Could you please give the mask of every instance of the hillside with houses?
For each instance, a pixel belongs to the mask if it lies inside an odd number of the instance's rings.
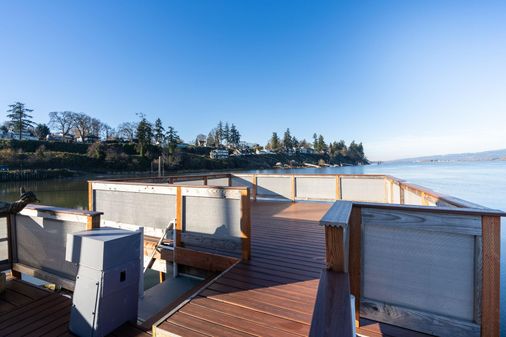
[[[140,172],[153,171],[250,169],[281,167],[317,167],[333,165],[360,165],[368,163],[361,143],[352,142],[348,145],[343,141],[326,142],[323,136],[315,133],[311,142],[304,139],[299,140],[287,129],[281,138],[275,131],[265,145],[246,141],[242,139],[240,132],[235,124],[221,121],[206,134],[198,134],[194,139],[187,141],[182,140],[173,126],[165,126],[159,117],[153,122],[148,121],[145,115],[139,113],[137,122],[124,122],[113,128],[99,120],[86,114],[67,111],[49,112],[49,123],[34,123],[30,114],[34,110],[26,108],[23,103],[17,102],[9,106],[7,113],[8,120],[0,127],[0,167],[1,171],[38,170],[70,170],[78,172],[116,172],[133,171]]]

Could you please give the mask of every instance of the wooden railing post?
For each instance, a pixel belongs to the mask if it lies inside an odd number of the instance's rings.
[[[88,210],[90,211],[94,211],[94,206],[93,189],[92,182],[89,181],[88,184]]]
[[[295,176],[293,175],[290,176],[291,192],[291,196],[290,198],[292,202],[295,202],[296,194]]]
[[[349,227],[350,234],[349,243],[349,266],[350,290],[355,299],[355,309],[356,327],[360,327],[360,309],[361,287],[361,238],[362,234],[361,223],[361,207],[353,206],[350,218]]]
[[[399,191],[400,195],[399,198],[400,202],[398,203],[402,204],[400,205],[405,204],[405,192],[403,184],[399,183]]]
[[[176,191],[176,236],[175,243],[176,247],[180,247],[182,246],[182,242],[183,218],[183,201],[182,190],[181,186],[177,186]]]
[[[500,235],[500,217],[496,216],[482,216],[482,281],[481,336],[486,337],[499,336],[500,330]]]
[[[242,253],[242,260],[249,260],[251,256],[251,214],[250,193],[249,188],[245,188],[247,189],[241,191],[241,216],[240,221],[241,231]]]
[[[326,226],[325,229],[326,251],[326,265],[328,270],[336,272],[345,272],[344,240],[344,232],[343,227],[338,227]]]
[[[336,200],[342,200],[341,183],[341,176],[337,175],[336,176]]]
[[[203,182],[204,186],[208,185],[208,176],[204,176],[203,178]]]
[[[251,180],[252,185],[252,189],[251,191],[253,200],[256,201],[257,199],[257,177],[256,175],[252,175],[252,182]]]
[[[88,215],[87,218],[86,230],[90,230],[98,228],[100,228],[100,214],[95,214],[91,215]]]

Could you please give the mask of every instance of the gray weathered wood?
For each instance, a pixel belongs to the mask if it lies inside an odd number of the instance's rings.
[[[349,278],[347,273],[339,273],[323,270],[320,279],[316,301],[313,313],[309,337],[353,337],[352,325],[354,324],[351,319],[351,308],[350,297]]]
[[[426,212],[422,212],[411,210],[374,209],[372,208],[362,207],[362,220],[365,225],[384,225],[423,230],[452,233],[456,233],[468,235],[481,235],[481,220],[480,216],[452,214],[445,214]]]
[[[480,337],[480,325],[466,321],[439,315],[435,315],[430,313],[391,305],[374,301],[362,297],[360,311],[361,317],[370,319],[429,334],[444,337]]]
[[[482,292],[482,236],[475,236],[475,259],[474,263],[475,267],[474,284],[474,320],[476,324],[481,324],[481,314]]]
[[[347,201],[337,200],[332,206],[326,213],[322,218],[319,223],[323,226],[340,227],[347,228],[348,226],[353,204],[351,201]]]

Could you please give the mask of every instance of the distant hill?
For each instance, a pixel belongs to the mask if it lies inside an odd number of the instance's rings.
[[[506,149],[499,149],[501,150],[486,151],[482,152],[450,154],[418,157],[401,159],[389,161],[390,162],[420,162],[441,161],[445,162],[450,161],[479,161],[502,160],[506,160]]]

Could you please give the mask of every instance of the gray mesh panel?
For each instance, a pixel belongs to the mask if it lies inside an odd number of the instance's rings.
[[[7,218],[0,218],[0,262],[9,260],[8,259],[8,248],[7,223]]]
[[[291,198],[291,181],[290,177],[257,177],[257,195],[266,197],[275,198]]]
[[[74,279],[77,272],[77,268],[74,264],[65,261],[66,241],[66,234],[85,230],[86,224],[74,222],[47,219],[17,215],[16,219],[17,261],[26,265],[69,279]]]
[[[365,225],[363,237],[363,296],[368,299],[463,319],[472,320],[473,316],[474,258],[474,237],[465,235],[425,231],[378,225]]]
[[[236,176],[232,177],[232,186],[237,187],[247,187],[251,188],[253,186],[251,180],[252,182],[252,178],[250,177],[234,177]]]
[[[213,179],[209,178],[207,184],[210,186],[222,186],[220,187],[228,186],[228,183],[229,179],[227,178],[219,178]]]
[[[386,202],[385,187],[385,179],[361,178],[348,178],[342,177],[341,182],[342,199],[345,200],[361,201],[372,202]]]
[[[97,211],[104,212],[102,219],[131,225],[149,227],[160,229],[164,229],[171,220],[175,218],[175,196],[173,195],[146,193],[110,191],[95,190],[95,206]]]
[[[180,180],[175,182],[174,185],[181,185],[198,186],[203,186],[204,184],[204,180],[202,179],[198,180]]]
[[[392,202],[398,204],[400,204],[400,189],[399,185],[393,184],[393,198]]]
[[[296,177],[295,184],[296,182],[296,197],[306,199],[336,199],[336,177]]]

